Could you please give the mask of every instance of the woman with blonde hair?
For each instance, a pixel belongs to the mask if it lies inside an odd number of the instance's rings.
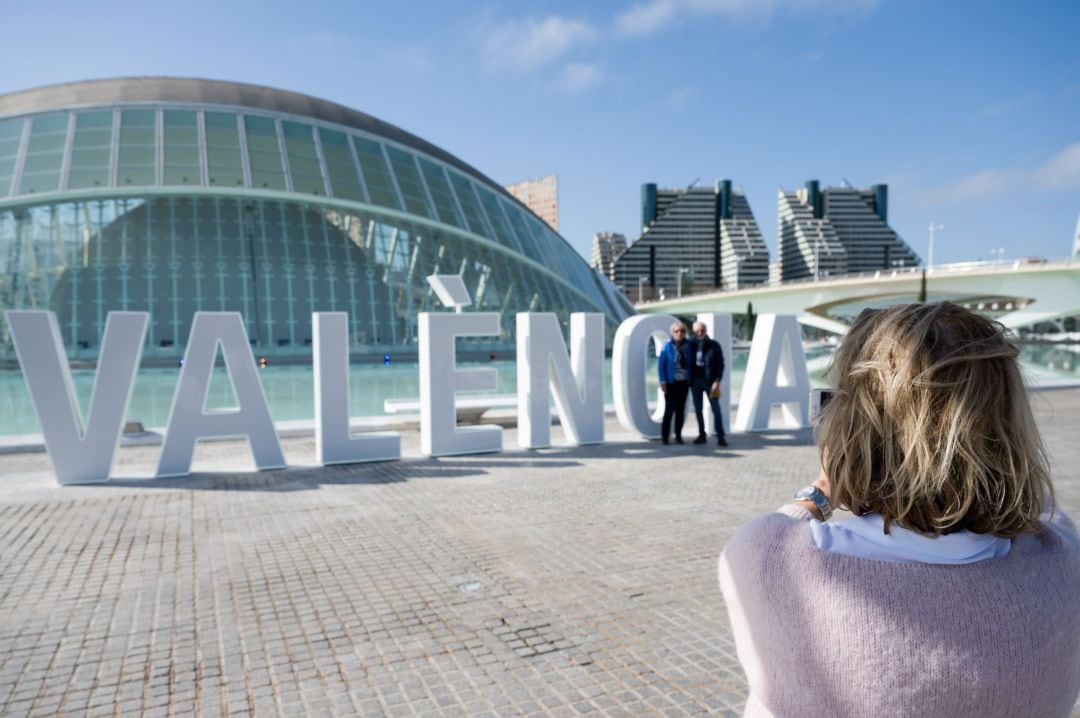
[[[1080,690],[1080,542],[1072,522],[1054,505],[1048,462],[1017,366],[1018,350],[1004,337],[1001,325],[948,302],[863,311],[853,324],[829,369],[835,392],[821,414],[817,430],[822,471],[813,485],[796,493],[794,501],[738,530],[720,558],[720,579],[749,688],[746,716],[1068,716]],[[853,518],[826,524],[834,507],[849,510]]]
[[[663,347],[658,358],[659,385],[664,396],[664,410],[661,424],[663,444],[668,444],[670,434],[673,427],[676,444],[683,444],[682,433],[686,401],[689,393],[692,358],[692,343],[686,339],[686,326],[679,320],[671,325],[669,330],[671,338]]]

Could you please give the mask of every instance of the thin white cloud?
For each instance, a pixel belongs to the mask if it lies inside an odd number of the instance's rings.
[[[987,116],[1000,116],[1025,107],[1040,101],[1043,97],[1038,93],[1030,93],[1025,95],[1013,98],[981,108],[981,114]]]
[[[554,83],[557,88],[567,92],[575,94],[584,92],[596,86],[601,82],[603,74],[599,67],[594,64],[575,62],[565,66]]]
[[[995,170],[985,170],[967,176],[947,186],[934,191],[931,195],[934,201],[929,204],[950,204],[961,203],[985,198],[999,193],[1005,190],[1009,184],[1009,177],[1007,173]]]
[[[530,18],[510,21],[494,27],[488,32],[483,44],[490,65],[495,68],[509,68],[523,70],[535,68],[556,60],[577,48],[591,42],[597,34],[589,23],[580,19],[565,18],[558,16],[549,16],[542,19]]]
[[[282,46],[282,52],[292,56],[297,62],[330,65],[337,67],[350,67],[355,70],[366,66],[377,60],[380,66],[392,67],[399,72],[407,72],[416,76],[423,76],[431,69],[432,61],[431,50],[417,41],[382,45],[370,44],[364,46],[365,52],[361,52],[354,36],[347,32],[332,30],[319,30],[298,34]]]
[[[912,201],[917,205],[930,206],[956,204],[985,199],[999,194],[1011,187],[1033,187],[1051,191],[1070,190],[1080,188],[1080,141],[1066,147],[1049,158],[1040,166],[1032,170],[1007,171],[990,169],[971,174],[952,183],[935,189],[912,192]]]
[[[673,107],[680,108],[686,105],[698,95],[698,91],[695,86],[687,85],[674,89],[669,95],[669,104]]]
[[[906,172],[897,172],[880,177],[875,181],[879,183],[887,184],[891,190],[910,187],[912,182],[912,178],[910,174]]]
[[[651,0],[632,7],[615,17],[616,30],[619,34],[626,37],[634,37],[650,35],[669,23],[674,19],[676,12],[679,8],[676,0]]]
[[[296,58],[302,58],[304,62],[333,62],[336,57],[338,64],[344,59],[351,61],[358,57],[355,40],[346,33],[330,30],[320,30],[301,33],[292,37],[284,46],[285,52]]]
[[[646,0],[633,6],[615,17],[615,27],[618,34],[625,37],[639,37],[652,34],[681,19],[711,15],[720,16],[735,22],[766,21],[777,15],[809,15],[846,14],[873,10],[881,0]]]
[[[1047,160],[1035,173],[1035,179],[1042,186],[1048,189],[1063,189],[1080,188],[1080,141],[1067,147]]]

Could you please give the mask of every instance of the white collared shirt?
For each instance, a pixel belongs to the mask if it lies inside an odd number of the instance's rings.
[[[1008,555],[1012,543],[1010,539],[964,531],[935,537],[929,536],[892,524],[888,535],[884,531],[884,520],[880,514],[871,514],[832,523],[824,523],[811,518],[810,527],[815,544],[823,550],[850,556],[902,563],[965,564]]]

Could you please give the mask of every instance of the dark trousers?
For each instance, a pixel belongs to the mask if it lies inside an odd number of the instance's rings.
[[[700,435],[705,437],[706,433],[703,411],[703,396],[708,396],[711,386],[704,378],[695,378],[690,388]],[[715,432],[718,438],[725,436],[718,398],[709,396],[709,401],[715,424]]]
[[[662,437],[665,442],[669,439],[672,421],[674,416],[674,431],[676,438],[681,439],[682,430],[684,419],[686,401],[690,383],[686,381],[674,381],[666,385],[665,398],[665,405],[662,423]]]

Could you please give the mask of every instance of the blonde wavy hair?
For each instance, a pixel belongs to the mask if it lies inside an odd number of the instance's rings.
[[[1003,537],[1038,531],[1044,503],[1053,501],[1047,456],[1030,408],[1017,361],[1018,349],[1005,338],[1000,324],[948,302],[904,305],[861,312],[838,350],[828,374],[835,393],[822,412],[818,428],[819,450],[834,504],[847,508],[857,515],[881,513],[888,533],[891,522],[923,534],[942,535],[964,530]]]

